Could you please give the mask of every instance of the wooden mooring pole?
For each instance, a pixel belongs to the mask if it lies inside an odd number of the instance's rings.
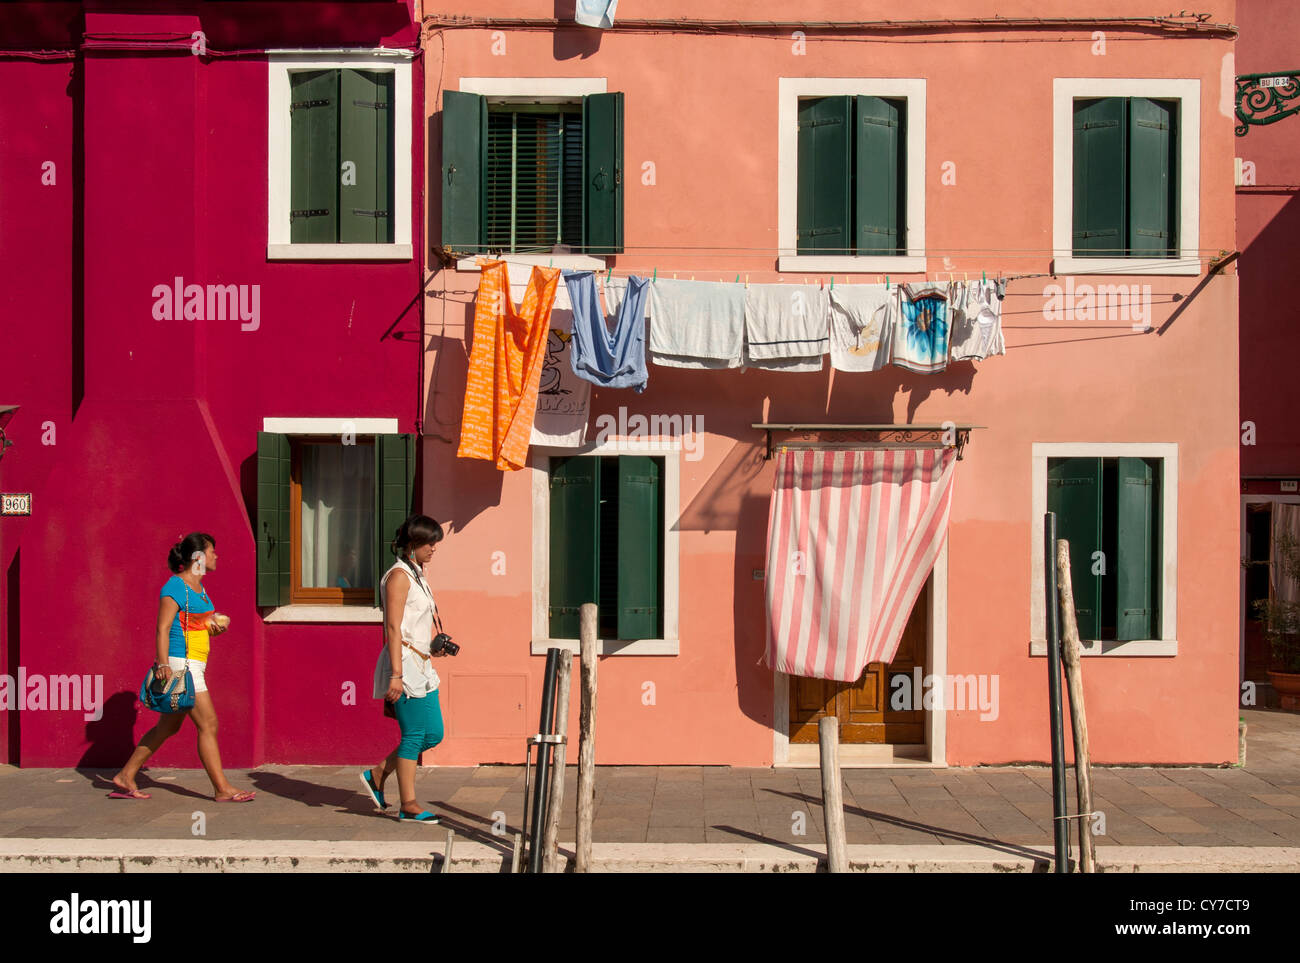
[[[595,752],[594,748],[597,689],[597,606],[593,603],[585,603],[580,607],[581,682],[579,769],[578,773],[575,872],[588,872],[591,864],[592,828],[594,809]]]
[[[845,830],[841,776],[838,757],[838,719],[833,716],[824,716],[819,723],[820,764],[822,785],[828,871],[832,873],[848,872],[848,863]]]
[[[1080,643],[1073,597],[1070,563],[1070,551],[1068,540],[1058,540],[1058,583],[1062,615],[1063,645],[1062,657],[1066,678],[1074,746],[1080,854],[1080,870],[1084,873],[1095,873],[1095,841],[1091,829],[1092,798],[1090,764],[1090,752],[1081,672]]]

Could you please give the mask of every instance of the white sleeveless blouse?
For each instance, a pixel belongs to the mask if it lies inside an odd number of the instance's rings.
[[[387,623],[386,600],[387,583],[396,571],[401,571],[410,582],[400,625],[401,638],[412,645],[421,653],[428,655],[433,633],[434,617],[436,605],[427,582],[423,577],[417,579],[406,564],[398,560],[382,577],[380,585],[381,608],[385,609],[385,627]],[[439,688],[440,680],[430,661],[419,656],[402,645],[402,677],[404,693],[413,698],[421,698]],[[385,639],[375,667],[373,698],[383,699],[390,685],[392,671],[385,629]]]

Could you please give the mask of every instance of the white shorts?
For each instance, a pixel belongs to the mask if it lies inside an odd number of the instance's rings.
[[[190,659],[187,664],[194,683],[195,694],[207,691],[204,675],[206,666],[205,662]],[[169,657],[168,661],[173,673],[185,668],[188,660],[178,657]]]

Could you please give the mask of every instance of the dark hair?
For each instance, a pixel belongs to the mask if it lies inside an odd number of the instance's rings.
[[[430,517],[420,514],[416,514],[408,517],[396,531],[391,546],[392,553],[400,558],[410,551],[427,544],[434,544],[443,539],[444,533],[439,523]]]
[[[215,539],[212,535],[201,532],[191,532],[178,542],[169,550],[167,563],[169,568],[173,573],[178,573],[190,563],[195,552],[204,553],[209,545],[215,547]]]

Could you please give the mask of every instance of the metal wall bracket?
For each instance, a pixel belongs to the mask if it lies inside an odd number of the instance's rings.
[[[1241,75],[1236,78],[1236,115],[1239,122],[1235,128],[1235,134],[1239,137],[1245,136],[1251,127],[1271,124],[1300,112],[1300,70]]]

